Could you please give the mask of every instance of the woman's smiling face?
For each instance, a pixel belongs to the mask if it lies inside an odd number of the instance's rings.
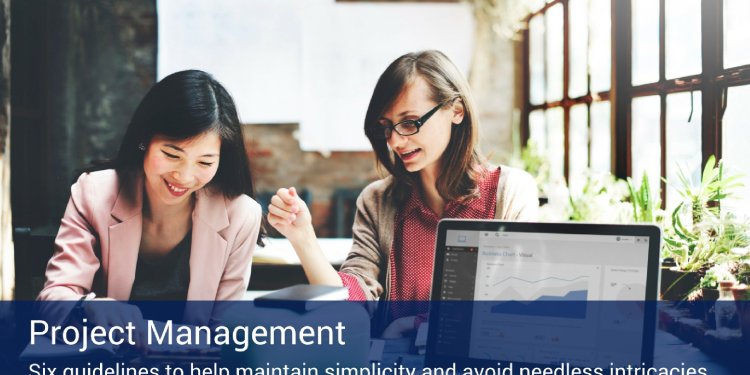
[[[167,205],[177,205],[188,201],[192,193],[202,188],[212,180],[217,171],[219,162],[221,146],[221,140],[217,132],[209,131],[189,139],[181,140],[175,140],[159,135],[153,137],[145,152],[143,168],[146,181],[146,193],[150,202],[160,202]]]
[[[439,162],[450,140],[452,124],[462,122],[463,112],[457,113],[453,110],[454,106],[441,107],[425,122],[416,134],[403,136],[393,131],[387,141],[389,147],[402,161],[407,171],[416,172],[429,168],[436,170],[440,167]],[[417,120],[439,104],[432,100],[432,89],[422,77],[416,76],[413,81],[406,85],[399,95],[381,117],[380,121],[381,125],[395,124],[405,120]]]

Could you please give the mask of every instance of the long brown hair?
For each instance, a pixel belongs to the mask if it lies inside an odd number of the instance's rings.
[[[447,107],[459,99],[464,107],[464,114],[462,122],[451,127],[450,141],[441,157],[441,172],[436,182],[437,191],[444,200],[465,200],[478,195],[477,182],[480,177],[480,166],[483,162],[479,155],[478,144],[478,121],[473,100],[467,81],[446,55],[436,49],[405,54],[392,62],[379,78],[371,98],[366,115],[364,125],[366,133],[377,157],[378,163],[394,177],[393,193],[397,203],[402,203],[411,187],[418,186],[419,182],[418,172],[408,172],[400,158],[388,148],[386,139],[375,137],[368,129],[379,125],[378,120],[393,103],[406,86],[418,76],[424,79],[431,89],[431,99],[436,103],[444,103]]]

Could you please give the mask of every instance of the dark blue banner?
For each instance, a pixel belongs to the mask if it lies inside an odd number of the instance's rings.
[[[185,375],[491,375],[520,374],[574,375],[578,374],[635,375],[747,374],[750,362],[750,304],[730,302],[708,303],[662,303],[637,301],[597,302],[569,298],[528,301],[460,301],[379,303],[290,301],[257,307],[253,302],[145,302],[130,304],[115,302],[0,302],[2,314],[0,332],[2,374],[65,375],[105,375],[146,374]]]

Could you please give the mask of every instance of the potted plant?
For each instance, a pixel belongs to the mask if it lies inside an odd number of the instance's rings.
[[[700,319],[707,323],[710,328],[715,328],[715,319],[713,309],[716,301],[719,297],[719,292],[718,288],[720,282],[730,281],[734,283],[737,281],[732,271],[733,266],[728,263],[720,263],[713,266],[706,271],[705,275],[701,278],[697,288],[689,294],[688,299],[690,302],[691,311],[695,317]]]
[[[662,251],[662,258],[672,258],[675,264],[662,279],[662,298],[668,300],[682,300],[698,287],[699,280],[709,268],[716,264],[733,260],[732,249],[739,247],[747,247],[747,224],[738,221],[730,214],[721,212],[721,200],[733,194],[742,184],[737,175],[726,176],[722,162],[717,163],[712,155],[707,161],[702,173],[699,185],[693,184],[682,170],[678,170],[679,185],[677,191],[683,199],[672,212],[669,225],[664,228],[664,244]]]

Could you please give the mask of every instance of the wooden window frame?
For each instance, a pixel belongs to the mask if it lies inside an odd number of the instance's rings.
[[[665,79],[666,11],[666,0],[659,0],[659,78],[657,82],[636,86],[632,86],[632,1],[611,0],[611,86],[609,91],[596,94],[597,100],[610,101],[611,127],[611,169],[616,177],[621,178],[632,176],[632,138],[631,107],[633,98],[655,95],[660,96],[661,110],[660,116],[661,176],[666,176],[666,99],[669,94],[684,92],[701,91],[702,116],[701,121],[701,158],[703,167],[711,155],[722,158],[722,117],[728,102],[728,88],[750,84],[750,64],[727,69],[723,67],[723,1],[701,0],[701,48],[702,68],[700,74],[670,79]],[[569,180],[569,161],[570,147],[569,133],[570,121],[569,110],[573,105],[585,103],[589,109],[594,99],[589,87],[588,94],[578,98],[570,98],[568,94],[569,80],[569,45],[568,0],[554,0],[526,17],[527,25],[531,18],[546,13],[551,6],[562,4],[564,17],[563,24],[564,31],[563,52],[564,69],[563,76],[563,100],[533,106],[530,101],[530,85],[529,54],[530,44],[528,27],[522,31],[522,93],[523,99],[521,129],[522,145],[526,147],[530,135],[529,124],[529,115],[534,110],[560,107],[564,108],[564,146],[565,178]],[[662,206],[665,204],[666,185],[661,181]],[[589,113],[588,126],[590,130],[591,118]]]
[[[520,130],[522,146],[526,146],[530,137],[529,120],[529,114],[536,110],[545,110],[553,108],[563,108],[564,153],[564,177],[569,181],[570,169],[569,165],[570,159],[569,147],[570,131],[570,109],[576,105],[585,104],[587,109],[587,128],[591,131],[591,104],[597,102],[605,102],[610,100],[612,89],[599,92],[592,92],[590,76],[587,80],[587,90],[584,95],[576,97],[570,97],[569,93],[570,83],[570,28],[568,0],[555,0],[548,3],[542,8],[532,13],[524,20],[527,24],[534,17],[544,15],[552,7],[562,3],[563,17],[563,96],[561,100],[536,104],[532,104],[530,100],[530,71],[529,67],[530,59],[530,41],[528,28],[522,29],[522,88],[523,104]],[[592,157],[589,137],[588,148],[588,158],[590,166]],[[547,56],[545,52],[545,67],[547,62]]]

